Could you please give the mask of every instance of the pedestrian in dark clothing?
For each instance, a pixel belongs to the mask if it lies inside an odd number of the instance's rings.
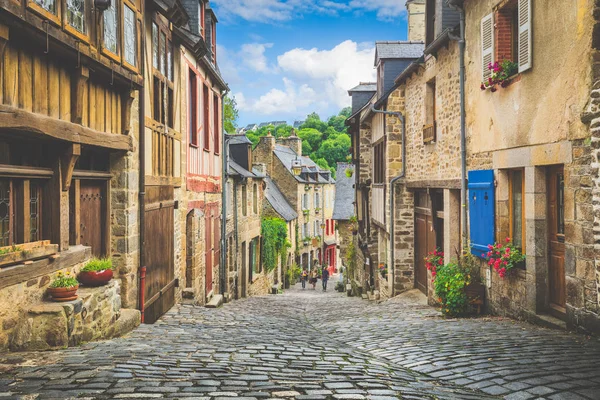
[[[323,291],[326,291],[327,289],[327,284],[329,276],[329,272],[326,266],[324,266],[322,270],[322,281]]]

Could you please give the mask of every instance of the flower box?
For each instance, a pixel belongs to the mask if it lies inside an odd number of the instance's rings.
[[[32,260],[44,258],[54,254],[58,253],[58,245],[50,244],[50,240],[43,240],[45,241],[40,241],[11,246],[6,246],[0,248],[0,260],[0,268],[21,263]]]

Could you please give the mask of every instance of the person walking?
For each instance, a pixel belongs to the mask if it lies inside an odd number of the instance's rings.
[[[307,280],[308,280],[308,276],[309,276],[307,268],[305,267],[302,272],[301,275],[301,280],[302,288],[305,289]]]
[[[329,277],[329,271],[326,266],[324,266],[322,272],[322,281],[323,291],[326,291],[327,289],[327,284]]]
[[[312,284],[314,291],[316,288],[316,284],[318,279],[318,275],[317,268],[314,268],[311,273],[310,283]]]

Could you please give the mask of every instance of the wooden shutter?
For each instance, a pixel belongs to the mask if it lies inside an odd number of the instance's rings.
[[[469,199],[470,245],[472,254],[479,256],[488,251],[487,245],[495,243],[495,197],[494,174],[494,170],[479,170],[468,172],[468,193]]]
[[[481,20],[481,34],[482,56],[482,77],[483,81],[487,81],[491,74],[491,72],[488,67],[490,63],[493,63],[494,45],[494,37],[493,14],[489,14]]]
[[[532,48],[531,25],[531,0],[519,0],[518,5],[518,25],[519,23],[518,32],[518,50],[519,72],[520,73],[529,69],[532,67]]]

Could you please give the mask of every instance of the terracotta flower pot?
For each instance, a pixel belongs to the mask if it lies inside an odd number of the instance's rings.
[[[103,286],[107,284],[113,277],[113,271],[110,269],[100,271],[83,271],[79,273],[78,280],[86,286],[94,287]]]
[[[51,296],[53,301],[59,302],[63,302],[75,300],[78,297],[76,293],[79,287],[79,285],[71,287],[65,288],[60,287],[58,288],[48,288],[47,291]]]

